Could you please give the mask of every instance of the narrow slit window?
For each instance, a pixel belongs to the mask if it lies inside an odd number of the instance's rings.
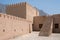
[[[31,25],[34,26],[34,24]]]
[[[5,29],[3,29],[3,32],[5,32]]]
[[[13,30],[16,31],[16,29]]]

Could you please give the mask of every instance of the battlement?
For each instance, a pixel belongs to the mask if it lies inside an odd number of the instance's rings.
[[[7,5],[7,7],[14,7],[20,5],[26,5],[26,4],[34,9],[36,9],[36,7],[33,7],[33,6],[26,2],[19,2],[21,3],[11,4]]]
[[[23,2],[21,3],[11,4],[6,6],[6,13],[10,15],[17,16],[21,18],[23,18],[27,20],[32,21],[33,24],[33,17],[35,16],[39,16],[39,11],[37,10],[38,9],[32,6],[28,3],[27,2]]]
[[[32,22],[27,20],[26,19],[14,16],[6,14],[4,14],[0,13],[0,18],[10,19],[14,20],[23,21]]]
[[[10,6],[14,6],[12,7],[20,5],[25,5],[27,3],[25,2],[19,2],[21,3],[11,4],[7,5],[7,7]]]

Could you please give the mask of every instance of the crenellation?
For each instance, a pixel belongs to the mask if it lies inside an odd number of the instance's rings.
[[[22,18],[18,17],[17,17],[10,15],[4,14],[0,14],[0,17],[6,19],[4,18],[10,19],[22,21],[23,20],[24,21],[26,21],[31,22]]]
[[[27,20],[32,22],[33,24],[33,17],[35,16],[39,16],[39,11],[35,8],[29,4],[25,2],[21,2],[23,3],[19,3],[13,4],[6,8],[8,9],[6,9],[7,11],[6,10],[7,14],[20,17]]]

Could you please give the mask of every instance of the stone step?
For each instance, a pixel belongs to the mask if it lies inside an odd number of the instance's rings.
[[[48,17],[44,23],[40,31],[39,36],[48,36],[52,33],[53,21],[52,17]]]

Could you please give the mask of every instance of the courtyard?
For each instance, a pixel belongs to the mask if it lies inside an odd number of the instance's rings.
[[[9,39],[10,40],[60,40],[60,34],[58,33],[52,33],[49,37],[45,36],[38,36],[39,34],[39,32],[34,32],[24,35],[16,37]]]

